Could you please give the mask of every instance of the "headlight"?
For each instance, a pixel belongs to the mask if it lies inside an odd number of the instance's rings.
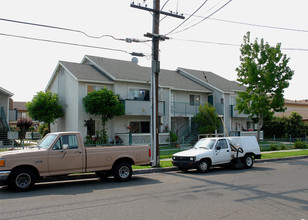
[[[5,161],[6,160],[2,159],[0,161],[0,167],[4,167],[5,165]]]
[[[195,161],[195,157],[190,157],[190,161]]]

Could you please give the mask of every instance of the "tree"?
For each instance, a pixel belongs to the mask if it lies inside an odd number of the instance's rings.
[[[17,120],[17,122],[16,126],[20,128],[20,140],[21,142],[19,143],[22,143],[22,140],[25,138],[25,134],[33,124],[33,123],[32,119],[26,118],[21,118]]]
[[[59,103],[58,95],[50,92],[51,91],[45,91],[47,92],[39,91],[33,98],[31,102],[27,102],[26,105],[29,115],[32,119],[42,122],[44,122],[48,124],[48,130],[50,133],[50,124],[55,122],[56,119],[64,116],[63,112],[62,107]]]
[[[286,128],[288,135],[292,137],[292,138],[299,137],[304,137],[305,135],[306,130],[306,126],[304,122],[303,121],[303,117],[299,114],[296,112],[292,112],[288,119],[288,122]]]
[[[217,114],[216,113],[215,114],[216,110],[211,104],[207,103],[203,105],[200,105],[199,110],[199,114],[198,112],[195,118],[195,119],[198,124],[199,128],[199,132],[202,134],[211,134],[213,133],[219,128],[220,124],[219,118]]]
[[[107,141],[106,127],[106,122],[116,116],[122,115],[124,112],[124,108],[120,101],[120,96],[116,94],[104,87],[105,88],[103,88],[99,90],[95,90],[91,92],[86,96],[82,100],[85,111],[89,114],[95,115],[97,116],[101,116],[101,118],[103,129],[103,140],[105,144]]]
[[[289,58],[280,51],[281,44],[279,43],[274,47],[271,46],[262,39],[259,43],[257,38],[253,43],[250,40],[250,34],[248,31],[245,37],[244,35],[244,42],[241,46],[240,66],[236,69],[238,77],[237,80],[240,85],[246,86],[246,91],[240,92],[238,93],[236,109],[241,113],[244,113],[257,120],[257,140],[259,140],[260,134],[260,129],[263,124],[263,119],[266,117],[272,118],[275,112],[281,112],[285,110],[284,105],[284,97],[283,93],[285,88],[289,87],[289,80],[291,80],[294,73],[288,66]]]

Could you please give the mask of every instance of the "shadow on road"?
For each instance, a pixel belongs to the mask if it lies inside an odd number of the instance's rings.
[[[0,196],[1,200],[10,199],[14,199],[39,196],[52,195],[75,195],[93,192],[95,190],[101,190],[105,189],[107,190],[111,189],[124,188],[139,186],[149,185],[161,183],[158,180],[152,179],[148,176],[146,178],[137,175],[133,176],[131,180],[127,182],[119,182],[112,178],[111,177],[103,181],[98,178],[79,179],[75,180],[69,180],[57,181],[49,182],[37,183],[31,191],[25,192],[12,192],[9,188],[5,186],[0,188]]]

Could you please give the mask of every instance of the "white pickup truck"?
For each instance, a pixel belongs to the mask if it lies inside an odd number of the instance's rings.
[[[255,159],[260,159],[261,157],[260,148],[255,137],[253,135],[248,137],[231,137],[205,138],[201,139],[196,143],[194,147],[188,150],[176,153],[172,157],[172,161],[173,165],[178,167],[181,171],[186,171],[189,169],[196,168],[200,172],[208,172],[210,167],[212,166],[229,164],[234,167],[241,168],[239,167],[251,168],[253,165]]]
[[[113,175],[118,181],[126,181],[130,179],[132,174],[132,169],[131,165],[149,165],[151,160],[151,152],[149,146],[111,146],[89,147],[85,147],[80,132],[59,132],[57,133],[51,133],[44,137],[40,143],[35,147],[31,149],[7,151],[8,152],[0,152],[0,185],[7,185],[11,188],[17,191],[25,191],[32,188],[35,182],[43,178],[62,175],[66,175],[75,173],[94,172],[100,177],[104,178],[109,175]]]

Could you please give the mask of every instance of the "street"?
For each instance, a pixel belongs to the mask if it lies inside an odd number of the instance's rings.
[[[31,192],[18,193],[12,192],[6,187],[0,188],[0,219],[109,219],[246,219],[288,219],[297,220],[308,219],[308,158],[303,159],[285,160],[272,162],[256,163],[252,169],[240,169],[212,168],[209,173],[200,174],[193,170],[186,173],[179,171],[138,175],[134,175],[131,181],[120,183],[111,178],[105,181],[101,182],[94,178],[75,181],[44,183],[37,184]]]

